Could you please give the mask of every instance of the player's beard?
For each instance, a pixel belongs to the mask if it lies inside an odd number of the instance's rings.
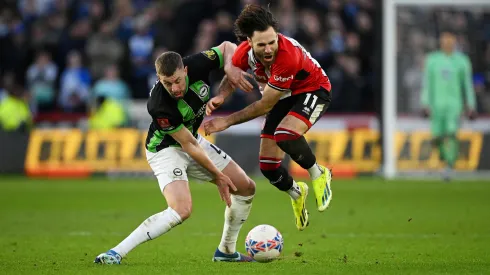
[[[267,54],[264,52],[259,55],[255,54],[259,57],[258,58],[264,66],[269,66],[273,64],[275,60],[277,52],[277,50],[272,53]]]

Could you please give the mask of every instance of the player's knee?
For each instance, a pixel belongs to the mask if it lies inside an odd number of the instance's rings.
[[[255,195],[256,184],[255,183],[251,178],[248,178],[248,185],[246,191],[246,196],[250,196]]]
[[[294,141],[301,137],[297,132],[284,128],[277,128],[274,134],[274,139],[279,148],[280,148],[285,152],[289,152],[293,145],[294,145]]]
[[[179,215],[180,216],[182,221],[184,221],[189,218],[192,212],[192,202],[188,201],[189,202],[184,202],[182,201],[177,204],[173,206],[168,205],[175,210]]]

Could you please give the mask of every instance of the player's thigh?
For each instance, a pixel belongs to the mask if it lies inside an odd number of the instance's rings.
[[[187,168],[189,164],[189,158],[187,154],[178,148],[169,147],[155,153],[147,151],[146,153],[148,162],[154,173],[158,181],[159,187],[165,198],[169,207],[173,208],[180,215],[182,219],[186,219],[190,214],[192,210],[192,201],[188,181],[187,172]]]
[[[446,133],[445,116],[440,112],[431,112],[430,122],[430,126],[432,138],[434,140],[438,140],[442,139],[445,135]]]
[[[259,156],[262,157],[266,157],[276,159],[283,159],[285,154],[277,145],[274,139],[274,134],[279,124],[289,112],[295,102],[292,97],[288,97],[279,101],[273,108],[266,116],[262,129],[261,134],[261,138]]]
[[[231,157],[225,152],[215,145],[211,143],[204,138],[199,135],[198,140],[200,145],[203,149],[206,154],[216,167],[222,172],[228,164],[232,161]],[[188,167],[187,172],[189,176],[200,181],[208,182],[212,182],[214,179],[214,175],[195,161],[196,160],[191,159]]]
[[[461,123],[461,113],[457,112],[451,112],[447,114],[445,122],[445,132],[446,136],[455,136],[457,133],[460,127]]]
[[[294,105],[295,101],[293,97],[288,97],[278,101],[268,114],[266,115],[264,123],[261,132],[261,138],[274,139],[274,134],[276,129],[280,123],[289,112]]]
[[[329,106],[331,101],[331,93],[321,87],[319,90],[309,93],[305,93],[294,96],[295,102],[291,109],[281,122],[276,129],[280,131],[281,128],[287,129],[295,132],[300,135],[304,135],[318,120],[325,113]]]
[[[155,153],[146,151],[147,160],[157,179],[161,191],[163,192],[167,185],[172,182],[177,181],[188,181],[187,172],[187,167],[189,166],[190,162],[189,156],[179,148],[172,147],[168,147]]]

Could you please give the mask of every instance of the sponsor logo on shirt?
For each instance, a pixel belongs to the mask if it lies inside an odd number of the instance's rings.
[[[288,77],[286,77],[278,76],[274,75],[274,80],[280,82],[286,82],[291,80],[295,77],[292,75]]]

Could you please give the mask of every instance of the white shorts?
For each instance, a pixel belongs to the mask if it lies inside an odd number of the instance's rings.
[[[199,164],[179,147],[167,147],[155,153],[150,152],[146,149],[147,160],[154,173],[157,178],[161,191],[170,183],[174,181],[181,180],[188,181],[188,176],[198,180],[209,182],[214,179],[214,176],[206,169]],[[204,150],[207,155],[217,168],[221,171],[228,165],[232,158],[215,145],[211,143],[199,135],[197,139],[200,145]]]

